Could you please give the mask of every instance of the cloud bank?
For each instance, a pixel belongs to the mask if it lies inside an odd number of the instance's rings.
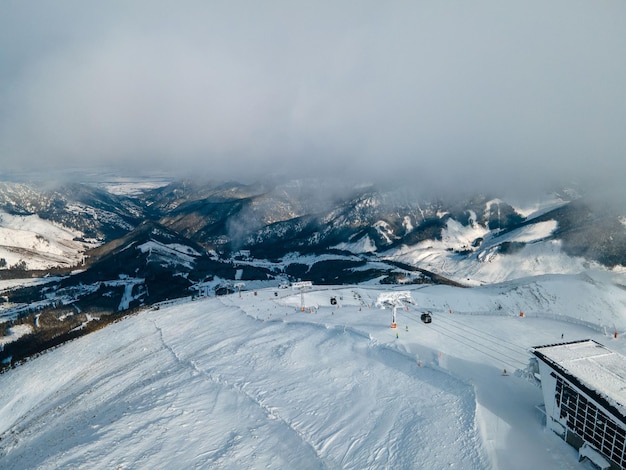
[[[252,179],[270,174],[303,175],[348,175],[356,178],[413,180],[416,185],[448,185],[461,188],[529,188],[576,179],[598,188],[621,187],[620,180],[626,172],[626,3],[617,0],[595,3],[567,0],[505,3],[498,1],[338,2],[150,1],[109,1],[97,6],[71,0],[23,2],[15,0],[4,3],[0,26],[0,102],[0,153],[4,170],[108,165],[138,171],[144,168],[219,178]]]

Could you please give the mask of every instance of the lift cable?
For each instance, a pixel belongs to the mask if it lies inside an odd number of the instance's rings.
[[[458,342],[507,365],[512,368],[523,368],[527,365],[525,362],[515,357],[510,356],[499,350],[493,348],[479,341],[472,342],[467,337],[463,336],[456,332],[449,330],[442,326],[432,323],[427,326],[429,326],[440,334]],[[417,313],[407,312],[407,316],[411,317],[413,320],[418,321],[419,318]],[[522,366],[513,365],[508,361],[512,361],[521,364]],[[492,353],[494,353],[502,357],[497,357]]]
[[[524,369],[527,365],[524,361],[504,354],[502,352],[489,347],[483,344],[478,343],[474,343],[458,335],[451,335],[446,329],[439,326],[431,326],[431,327],[440,334],[467,346],[495,360],[507,365],[513,369]],[[477,347],[476,344],[480,344],[480,347]],[[510,363],[512,362],[517,364]]]
[[[438,321],[467,333],[474,335],[488,341],[500,343],[499,345],[504,348],[509,350],[514,353],[522,353],[526,354],[529,349],[503,339],[483,331],[477,328],[467,325],[459,325],[458,323],[442,314],[436,317]]]

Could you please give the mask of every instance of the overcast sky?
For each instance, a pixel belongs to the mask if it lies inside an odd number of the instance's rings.
[[[479,187],[495,180],[502,186],[534,187],[538,182],[578,179],[599,187],[615,186],[626,174],[626,1],[559,0],[413,1],[161,1],[3,0],[0,4],[0,156],[4,170],[104,165],[192,172],[218,178],[245,179],[269,173],[298,175],[331,174],[370,178],[399,176],[421,183]]]

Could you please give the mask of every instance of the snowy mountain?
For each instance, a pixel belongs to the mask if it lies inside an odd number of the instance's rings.
[[[82,261],[82,254],[94,245],[82,238],[82,232],[62,226],[51,221],[43,219],[38,214],[26,215],[18,215],[2,212],[0,217],[0,265],[3,269],[26,270],[48,270],[56,268],[67,268],[79,265]]]
[[[535,263],[516,272],[503,266],[507,279],[538,272],[554,272],[550,265],[561,266],[571,257],[575,273],[583,263],[598,263],[609,268],[626,264],[626,235],[623,222],[624,214],[588,204],[584,198],[561,194],[548,195],[530,204],[513,203],[487,196],[477,196],[469,200],[448,202],[435,198],[429,199],[405,188],[382,189],[369,185],[352,185],[335,181],[298,181],[245,185],[234,183],[201,183],[186,181],[155,186],[138,180],[134,191],[127,181],[123,190],[109,182],[105,183],[71,184],[51,186],[4,182],[0,186],[0,208],[5,214],[0,224],[4,269],[38,270],[78,265],[88,250],[96,245],[113,241],[129,233],[145,220],[156,222],[225,260],[240,250],[246,250],[254,259],[279,260],[287,256],[340,252],[358,256],[397,260],[449,274],[460,264],[466,278],[487,282],[497,281],[486,273],[483,264],[533,258]],[[64,251],[54,246],[46,251],[44,244],[68,246],[67,235],[52,231],[53,226],[72,234],[71,243]],[[16,224],[41,243],[31,242],[14,229]],[[553,257],[563,257],[555,263]]]
[[[579,195],[563,192],[546,196],[532,203],[509,203],[499,198],[478,195],[470,199],[448,202],[436,197],[427,198],[407,187],[384,188],[335,180],[276,181],[252,184],[152,180],[104,178],[100,180],[92,178],[83,184],[4,182],[0,185],[0,276],[4,279],[37,278],[39,282],[0,285],[4,302],[0,303],[1,332],[9,339],[0,359],[17,361],[50,344],[40,337],[68,338],[89,323],[89,329],[103,326],[128,311],[170,299],[234,292],[236,283],[266,287],[304,278],[318,285],[364,284],[373,285],[421,285],[482,286],[541,275],[576,275],[590,269],[620,273],[626,263],[626,231],[621,214],[589,204]],[[10,334],[18,325],[29,325],[31,334],[19,336]]]
[[[597,208],[580,197],[552,195],[526,205],[486,196],[450,203],[434,198],[427,200],[406,189],[385,190],[371,186],[299,181],[259,184],[125,181],[53,186],[3,183],[2,189],[0,312],[0,457],[3,468],[158,468],[464,468],[523,469],[580,468],[577,452],[544,428],[539,410],[542,396],[535,377],[527,369],[531,346],[589,337],[625,354],[622,337],[626,330],[626,231],[621,214]],[[397,311],[397,328],[391,330],[392,312],[376,300],[402,288],[414,301]],[[282,288],[299,279],[311,280],[312,288]],[[426,325],[419,317],[428,310],[434,321]]]

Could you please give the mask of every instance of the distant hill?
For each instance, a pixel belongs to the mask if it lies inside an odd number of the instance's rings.
[[[122,310],[178,297],[229,291],[235,282],[278,284],[303,278],[319,284],[409,284],[440,283],[466,286],[483,285],[542,274],[576,274],[593,265],[606,271],[626,266],[626,231],[624,214],[588,202],[584,196],[571,191],[558,191],[524,204],[485,194],[462,200],[428,199],[412,187],[387,188],[332,180],[296,180],[246,184],[222,182],[126,180],[118,187],[110,178],[103,182],[56,184],[0,181],[0,279],[56,277],[31,287],[5,290],[7,301],[0,309],[3,318],[20,318],[36,307],[45,309],[60,303],[70,304],[83,311]]]

